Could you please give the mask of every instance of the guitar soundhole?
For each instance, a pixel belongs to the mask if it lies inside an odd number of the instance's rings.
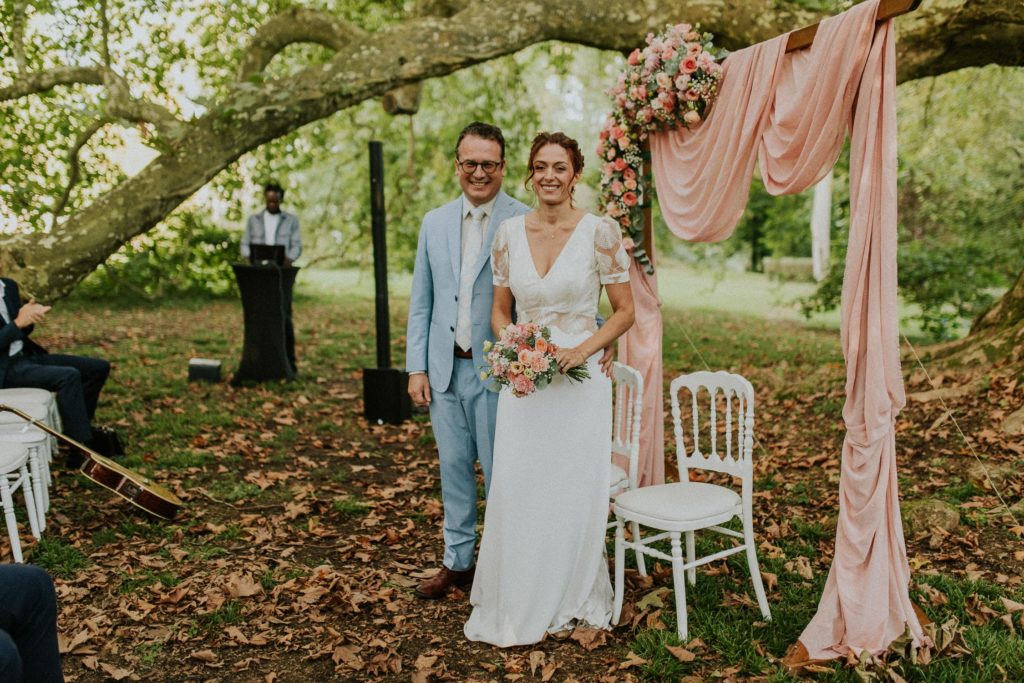
[[[122,494],[131,499],[136,499],[143,489],[129,480],[125,480],[119,490]]]

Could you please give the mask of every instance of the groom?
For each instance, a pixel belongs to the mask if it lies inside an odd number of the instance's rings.
[[[490,325],[493,288],[490,255],[494,235],[501,221],[526,213],[530,208],[500,190],[506,171],[504,138],[499,127],[476,121],[462,130],[456,143],[454,169],[462,189],[462,196],[425,214],[420,231],[409,306],[406,368],[409,373],[409,394],[416,405],[429,405],[433,430],[439,453],[444,517],[444,564],[436,576],[421,583],[415,593],[423,599],[442,599],[453,586],[467,587],[473,580],[476,538],[477,492],[474,462],[479,460],[487,489],[490,483],[493,443],[498,394],[488,389],[479,376],[484,340],[494,340]]]

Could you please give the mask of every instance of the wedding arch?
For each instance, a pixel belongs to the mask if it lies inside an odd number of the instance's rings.
[[[892,18],[916,8],[920,0],[869,0],[814,27],[783,35],[730,54],[711,89],[697,94],[712,96],[686,126],[652,130],[647,137],[660,208],[670,231],[684,240],[714,242],[729,237],[745,209],[756,161],[767,190],[774,195],[797,193],[811,187],[831,171],[850,133],[851,219],[841,307],[841,339],[846,365],[845,439],[843,444],[835,554],[816,615],[799,638],[811,659],[828,659],[866,650],[877,654],[908,630],[916,646],[928,641],[908,595],[910,574],[899,511],[894,420],[905,402],[899,354],[896,264],[896,187],[895,42]],[[620,345],[620,360],[641,370],[656,396],[644,396],[651,429],[643,445],[642,484],[662,482],[661,320],[651,251],[649,215],[631,267],[638,322]],[[623,231],[631,237],[638,234],[629,212]]]

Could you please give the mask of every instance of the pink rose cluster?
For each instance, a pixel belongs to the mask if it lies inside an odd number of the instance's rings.
[[[524,397],[549,384],[560,369],[554,354],[558,351],[558,346],[550,341],[550,328],[531,322],[506,325],[496,343],[485,342],[484,348],[486,367],[480,374],[483,380],[494,379],[500,386],[508,386],[516,397]],[[585,366],[570,369],[567,374],[572,379],[581,380],[590,376]]]
[[[624,234],[634,242],[633,256],[651,273],[653,268],[642,246],[642,213],[644,194],[641,184],[643,167],[642,144],[651,132],[692,126],[702,121],[715,98],[722,72],[721,59],[725,52],[714,47],[712,35],[686,23],[670,25],[660,35],[648,34],[645,48],[635,50],[628,56],[626,69],[609,92],[614,101],[614,109],[601,132],[597,153],[602,161],[601,200],[603,212],[619,222]]]

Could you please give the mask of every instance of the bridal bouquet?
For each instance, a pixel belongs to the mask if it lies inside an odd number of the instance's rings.
[[[487,366],[481,373],[482,380],[493,379],[500,385],[509,387],[515,397],[524,397],[549,384],[559,371],[555,355],[559,347],[550,341],[550,330],[545,326],[530,322],[507,325],[502,331],[500,337],[495,343],[485,342],[483,349]],[[588,368],[584,365],[572,368],[564,373],[570,380],[581,381],[590,377]]]

